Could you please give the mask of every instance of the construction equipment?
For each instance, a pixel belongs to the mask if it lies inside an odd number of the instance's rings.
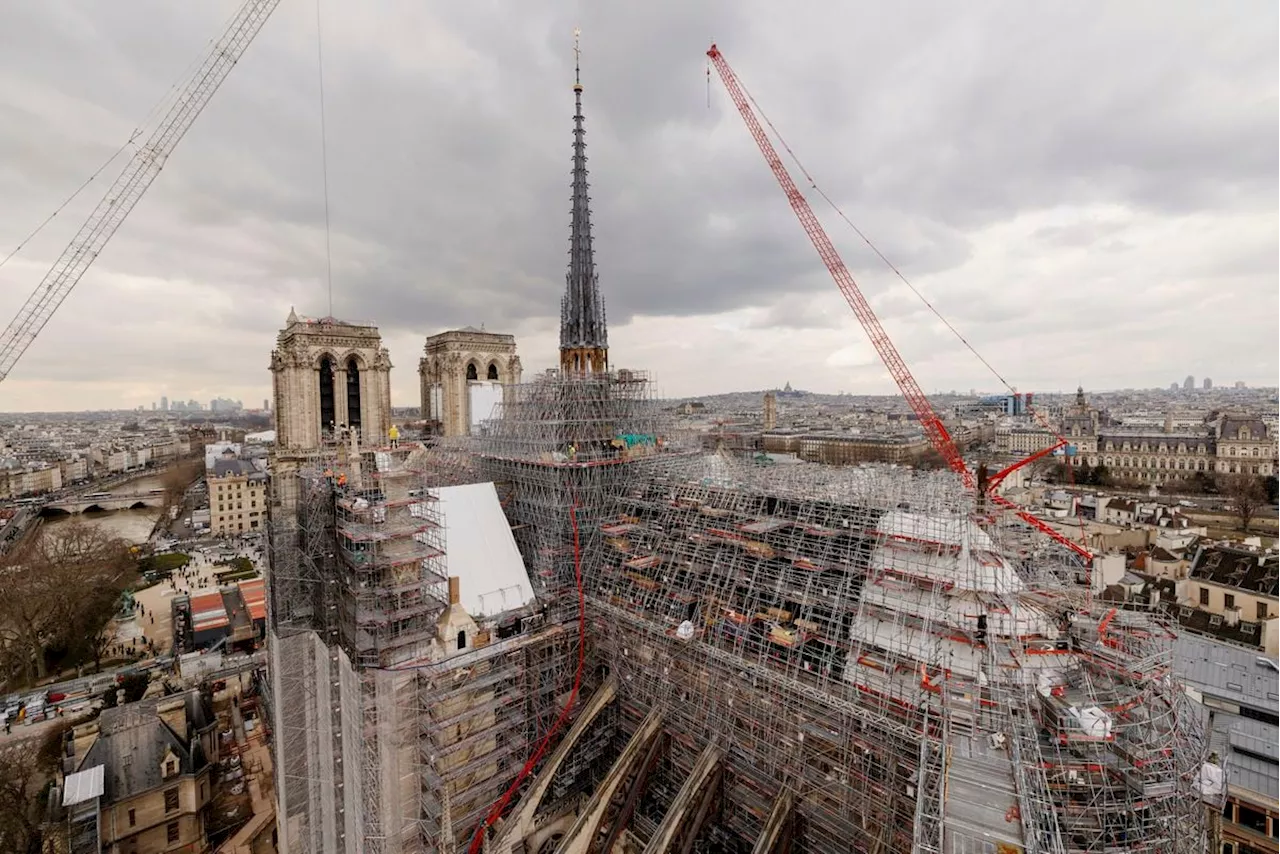
[[[1088,561],[1092,559],[1091,553],[1059,532],[991,490],[1007,475],[1064,443],[1013,465],[989,481],[979,484],[965,463],[957,446],[889,337],[808,203],[780,158],[756,115],[746,91],[716,45],[712,44],[707,54],[809,238],[916,416],[926,437],[952,470],[961,477],[967,488],[979,490],[985,498],[989,492],[992,503],[1013,510],[1019,518]]]
[[[0,337],[0,381],[4,380],[159,174],[165,162],[279,4],[279,0],[246,0],[205,58],[179,90],[176,99],[144,144],[140,147]]]

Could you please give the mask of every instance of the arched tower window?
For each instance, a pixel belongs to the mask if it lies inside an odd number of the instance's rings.
[[[335,423],[334,369],[333,362],[326,356],[321,359],[319,374],[319,390],[321,430],[332,429]]]
[[[467,381],[478,381],[478,374],[476,366],[474,363],[468,363],[466,371],[466,377]]]
[[[353,355],[347,362],[347,385],[346,389],[348,417],[348,425],[354,428],[359,428],[362,422],[361,415],[361,389],[359,364]]]
[[[487,379],[491,381],[497,381],[499,378],[499,372],[496,363],[491,362],[488,367],[487,374]]]
[[[466,634],[465,630],[461,630],[457,633],[456,644],[457,650],[461,651],[466,648]]]

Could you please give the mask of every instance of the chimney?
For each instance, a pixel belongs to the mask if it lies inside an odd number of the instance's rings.
[[[448,580],[449,590],[449,602],[451,606],[460,604],[460,578],[456,576],[450,576]]]
[[[1234,627],[1239,625],[1241,612],[1240,607],[1233,606],[1233,607],[1224,609],[1224,622],[1226,626]]]

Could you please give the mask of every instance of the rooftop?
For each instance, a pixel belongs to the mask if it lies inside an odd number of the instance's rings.
[[[1274,801],[1280,788],[1280,766],[1277,761],[1277,743],[1280,739],[1280,729],[1274,724],[1223,712],[1215,712],[1210,737],[1210,747],[1226,765],[1228,784],[1235,789],[1242,789],[1262,795]]]
[[[203,752],[195,740],[190,743],[161,719],[159,709],[161,704],[177,701],[185,705],[186,720],[197,730],[209,724],[208,717],[197,693],[193,691],[184,696],[154,697],[117,707],[104,709],[97,721],[98,735],[80,763],[81,769],[90,770],[95,766],[104,766],[104,791],[106,802],[111,803],[155,788],[163,783],[161,764],[166,754],[171,751],[179,760],[181,773],[192,773],[205,763]]]
[[[1202,693],[1248,708],[1275,715],[1280,704],[1277,681],[1280,670],[1280,663],[1248,649],[1218,642],[1208,638],[1184,632],[1176,638],[1174,652],[1176,668],[1189,686]]]
[[[1194,559],[1190,572],[1192,578],[1232,587],[1252,593],[1275,597],[1280,591],[1279,556],[1269,551],[1265,552],[1219,546],[1199,549]]]

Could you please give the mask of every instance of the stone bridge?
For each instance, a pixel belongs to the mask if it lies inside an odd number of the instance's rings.
[[[72,514],[91,512],[164,507],[164,494],[144,493],[119,493],[104,497],[71,496],[45,504],[40,513],[46,515],[61,513]]]

